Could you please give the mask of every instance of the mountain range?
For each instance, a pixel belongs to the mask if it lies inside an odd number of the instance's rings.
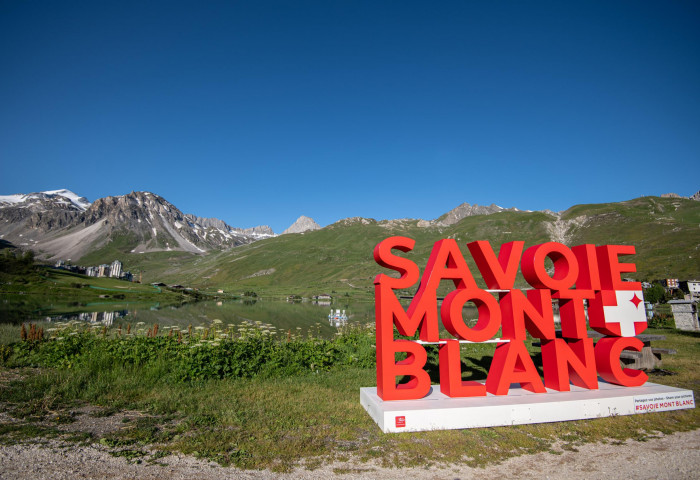
[[[149,192],[132,192],[126,195],[100,198],[92,203],[70,191],[64,189],[37,193],[0,196],[0,238],[19,246],[33,249],[43,257],[51,259],[68,258],[78,259],[118,239],[130,246],[130,253],[141,253],[163,251],[182,251],[201,254],[214,249],[224,249],[275,236],[274,232],[266,225],[245,229],[232,227],[221,220],[213,218],[204,218],[182,212],[162,197]]]
[[[637,247],[636,264],[639,278],[700,277],[700,234],[700,192],[688,198],[669,193],[659,197],[642,197],[623,202],[574,206],[562,212],[543,211],[534,212],[492,205],[482,206],[465,203],[432,220],[414,219],[377,220],[359,217],[342,219],[322,229],[312,218],[302,216],[279,236],[266,226],[244,229],[232,227],[219,219],[186,214],[160,196],[149,192],[133,192],[120,196],[102,198],[91,202],[67,190],[0,196],[0,242],[34,250],[40,258],[49,260],[70,259],[75,263],[96,264],[120,259],[128,270],[143,272],[143,280],[193,284],[202,288],[254,288],[303,293],[329,289],[369,292],[378,267],[370,255],[375,244],[390,235],[403,235],[416,239],[417,245],[411,254],[419,264],[426,261],[433,243],[441,238],[456,238],[461,244],[473,240],[490,240],[495,247],[512,240],[523,240],[528,244],[555,241],[570,245],[585,243],[604,244],[633,244]]]
[[[260,226],[244,229],[233,227],[218,218],[206,218],[184,213],[159,195],[149,192],[132,192],[126,195],[105,197],[92,202],[66,189],[0,196],[0,239],[21,247],[33,249],[42,257],[50,260],[65,259],[78,259],[116,240],[131,247],[129,253],[143,253],[165,251],[181,251],[198,254],[214,250],[223,250],[276,236],[269,226]],[[515,208],[505,209],[496,205],[482,206],[464,203],[433,221],[419,220],[420,227],[451,225],[469,216],[490,214],[505,211],[520,211]],[[321,228],[312,218],[302,215],[289,227],[281,235],[317,230]]]

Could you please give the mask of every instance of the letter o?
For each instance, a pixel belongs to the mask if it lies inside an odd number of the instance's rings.
[[[480,289],[460,289],[450,292],[441,305],[441,316],[443,324],[449,333],[461,339],[474,342],[483,342],[493,337],[498,331],[501,325],[501,313],[498,302],[490,293]],[[463,307],[468,300],[476,304],[478,311],[478,320],[476,325],[471,328],[466,325],[462,316]]]
[[[524,252],[521,263],[521,270],[524,277],[529,284],[535,288],[547,288],[551,290],[568,290],[578,278],[579,268],[576,256],[567,246],[556,242],[548,242],[530,247]],[[554,272],[551,277],[546,270],[545,261],[548,256],[552,260],[554,267]]]

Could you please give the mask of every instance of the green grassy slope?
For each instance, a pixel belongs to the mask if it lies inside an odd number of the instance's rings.
[[[637,278],[672,278],[689,279],[700,278],[700,202],[683,199],[652,197],[642,197],[624,202],[593,205],[581,205],[573,207],[565,212],[562,217],[571,220],[584,215],[588,218],[583,225],[573,230],[573,244],[589,243],[598,244],[633,244],[637,252],[633,258],[637,268]]]
[[[304,295],[327,293],[347,294],[354,297],[371,296],[373,276],[384,270],[373,261],[372,253],[376,244],[389,236],[398,235],[410,237],[416,241],[415,249],[405,255],[424,267],[434,243],[441,238],[455,238],[461,246],[473,273],[478,277],[478,271],[464,246],[467,242],[478,239],[489,239],[497,247],[510,240],[523,239],[530,245],[549,240],[543,222],[553,220],[550,216],[541,213],[505,212],[493,215],[469,217],[450,227],[417,227],[417,221],[390,222],[362,221],[340,222],[320,230],[303,234],[286,235],[197,259],[189,266],[185,266],[180,273],[186,281],[208,288],[263,291],[269,294],[296,293]]]
[[[355,297],[369,297],[372,293],[372,278],[384,270],[372,260],[373,247],[383,239],[393,235],[407,236],[417,241],[414,251],[406,254],[423,268],[434,242],[442,238],[455,238],[461,246],[472,272],[479,275],[465,245],[473,240],[489,240],[495,249],[512,240],[524,240],[527,246],[551,240],[546,226],[556,221],[557,217],[540,212],[503,212],[497,214],[468,217],[449,227],[419,227],[416,220],[377,222],[373,220],[344,220],[317,231],[281,236],[220,252],[212,252],[206,255],[192,255],[181,252],[164,252],[145,254],[128,254],[128,242],[114,243],[88,257],[94,264],[119,258],[131,272],[143,271],[143,281],[162,281],[236,292],[251,290],[270,295],[333,293]],[[700,215],[700,202],[683,199],[644,197],[619,203],[574,206],[562,214],[561,220],[569,227],[570,246],[583,243],[604,244],[634,244],[638,254],[632,259],[637,265],[637,280],[669,277],[700,278],[700,259],[698,255]]]

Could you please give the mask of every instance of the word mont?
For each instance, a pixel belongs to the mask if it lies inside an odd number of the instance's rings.
[[[395,235],[384,240],[374,248],[375,262],[401,275],[378,274],[374,281],[375,292],[377,363],[377,394],[383,400],[406,400],[423,398],[430,392],[431,382],[425,367],[428,356],[423,344],[439,344],[440,391],[450,397],[467,397],[508,394],[510,385],[514,383],[531,392],[569,391],[571,384],[587,389],[598,389],[598,376],[609,383],[630,387],[643,385],[648,378],[644,372],[620,367],[620,353],[626,349],[641,351],[643,344],[636,336],[647,328],[641,284],[622,280],[621,274],[636,271],[635,263],[624,263],[620,257],[636,254],[632,245],[581,245],[570,248],[557,242],[542,243],[525,249],[523,240],[502,244],[497,255],[488,241],[474,241],[466,245],[486,285],[486,290],[478,286],[455,239],[443,239],[434,244],[423,274],[416,263],[400,254],[410,252],[415,246],[415,240]],[[496,342],[495,352],[485,383],[461,380],[460,343]],[[541,342],[543,380],[540,376],[524,343],[527,333]],[[418,289],[407,310],[400,303],[394,290],[411,288],[419,284]],[[467,326],[462,313],[467,301],[477,306],[478,318],[474,326]],[[451,280],[455,287],[438,307],[437,290],[442,280]],[[552,300],[559,299],[562,338],[556,336]],[[519,268],[531,289],[523,290],[513,288]],[[595,345],[588,335],[588,327],[605,335]],[[440,339],[438,319],[453,338]],[[394,338],[394,327],[402,337],[418,334],[418,341]],[[588,302],[588,326],[584,301]],[[408,381],[397,383],[399,377],[407,377]],[[397,361],[397,354],[406,359]],[[500,330],[501,338],[494,338]]]

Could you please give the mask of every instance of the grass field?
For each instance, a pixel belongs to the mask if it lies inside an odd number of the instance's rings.
[[[278,359],[254,368],[255,374],[238,376],[210,372],[184,378],[178,373],[183,364],[173,360],[172,334],[160,332],[157,338],[143,338],[144,332],[137,334],[131,345],[116,332],[96,330],[91,334],[98,340],[85,350],[71,350],[71,357],[56,356],[56,348],[46,341],[44,356],[18,358],[19,347],[0,347],[5,366],[0,367],[0,410],[19,421],[0,425],[0,443],[27,441],[43,436],[100,443],[115,455],[154,461],[160,456],[176,451],[243,468],[268,468],[284,472],[301,463],[310,468],[325,462],[352,458],[365,460],[376,459],[386,466],[439,465],[457,462],[475,466],[491,464],[512,456],[556,449],[573,449],[585,442],[614,442],[632,438],[639,440],[660,434],[693,429],[700,427],[700,412],[696,409],[536,425],[383,435],[359,404],[359,388],[376,385],[374,367],[366,363],[373,360],[373,331],[357,328],[341,334],[327,344],[313,337],[291,339],[299,344]],[[678,354],[664,357],[664,370],[650,374],[650,381],[699,391],[700,335],[666,329],[647,331],[667,335],[659,346],[677,349]],[[61,433],[61,424],[75,420],[77,409],[88,406],[95,418],[136,411],[142,413],[125,419],[124,428],[98,436]],[[484,379],[493,347],[481,345],[462,353],[465,366],[472,368],[472,379]],[[119,342],[146,349],[152,353],[139,357],[133,349],[134,362],[121,353],[117,362],[107,351]],[[214,360],[217,346],[208,346],[199,352],[208,364],[226,364],[226,359]],[[328,364],[309,364],[310,357],[330,354],[334,360]],[[214,338],[203,331],[193,333],[192,343]],[[250,351],[269,351],[259,346]]]

